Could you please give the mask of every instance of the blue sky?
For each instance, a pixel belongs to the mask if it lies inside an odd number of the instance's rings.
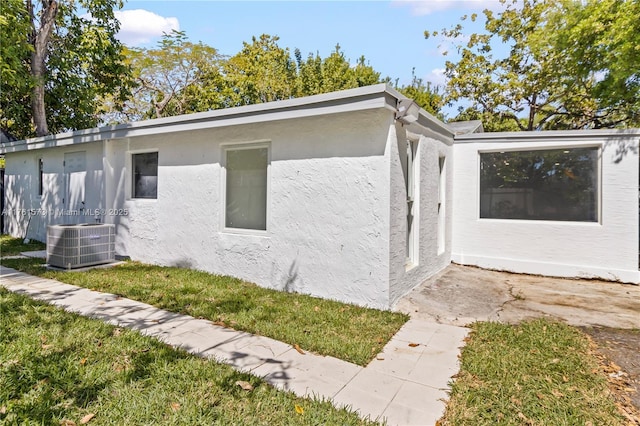
[[[328,56],[337,44],[353,64],[362,54],[375,70],[403,84],[410,83],[413,67],[418,77],[436,84],[444,84],[443,68],[446,58],[441,54],[443,50],[451,49],[448,58],[455,59],[455,52],[450,41],[441,37],[425,40],[424,30],[436,31],[456,25],[463,14],[481,13],[484,8],[499,9],[499,2],[486,0],[358,1],[159,1],[129,0],[118,15],[122,25],[120,39],[130,46],[153,47],[163,32],[175,29],[184,30],[191,41],[201,41],[217,49],[221,54],[232,55],[240,51],[244,41],[250,42],[252,37],[264,34],[280,36],[279,46],[293,50],[298,47],[304,55],[319,52],[322,57]],[[479,19],[474,26],[465,25],[466,33],[481,30],[483,20]]]

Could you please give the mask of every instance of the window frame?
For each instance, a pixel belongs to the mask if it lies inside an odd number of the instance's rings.
[[[38,157],[37,159],[38,179],[38,195],[39,197],[43,197],[44,193],[44,161],[42,157]]]
[[[159,181],[160,157],[158,149],[148,149],[142,150],[129,151],[128,159],[130,167],[131,172],[129,174],[129,199],[134,200],[146,202],[152,202],[157,201],[159,193]],[[153,197],[136,197],[135,184],[135,161],[134,157],[137,155],[146,154],[151,154],[153,153],[157,154],[156,175],[157,182],[156,183],[156,196],[152,198]]]
[[[406,179],[405,184],[407,207],[407,216],[405,219],[406,228],[405,243],[405,270],[408,271],[420,265],[420,231],[421,209],[421,181],[422,145],[420,137],[406,137],[404,140],[406,144],[406,151],[403,152],[406,158]],[[411,214],[411,223],[409,223],[409,214]]]
[[[270,205],[271,195],[271,172],[272,150],[270,140],[258,140],[256,141],[244,142],[222,143],[220,145],[221,155],[220,160],[221,177],[220,181],[221,185],[220,194],[221,203],[220,216],[220,229],[225,233],[264,236],[270,235],[270,225],[271,209]],[[265,230],[257,229],[227,227],[226,223],[227,209],[227,152],[241,150],[262,149],[267,148],[266,183],[265,220]]]
[[[475,193],[476,197],[476,219],[480,221],[506,221],[511,223],[520,222],[543,224],[566,224],[590,226],[597,225],[602,225],[602,194],[603,190],[602,167],[602,155],[603,147],[601,143],[588,143],[584,144],[573,144],[569,145],[557,144],[532,147],[528,146],[522,147],[508,147],[488,149],[479,149],[477,152],[477,185]],[[558,150],[572,150],[575,149],[596,149],[596,176],[597,182],[596,186],[597,192],[595,199],[596,204],[595,209],[597,217],[595,221],[564,220],[542,219],[527,219],[495,218],[481,217],[481,198],[482,194],[481,181],[482,154],[498,153],[519,152],[549,151]]]
[[[448,164],[449,160],[447,155],[443,153],[438,153],[438,187],[437,212],[437,255],[442,255],[446,250],[446,218],[447,220],[446,211],[447,205],[446,201],[447,195],[447,180]]]

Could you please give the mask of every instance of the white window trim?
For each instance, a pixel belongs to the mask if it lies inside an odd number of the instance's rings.
[[[419,265],[420,233],[420,211],[421,177],[420,177],[422,158],[422,144],[419,138],[406,138],[407,144],[415,144],[415,152],[412,159],[407,161],[407,177],[409,189],[411,193],[406,195],[412,199],[413,219],[411,229],[407,229],[408,251],[406,258],[405,267],[406,271],[410,270]]]
[[[160,158],[159,149],[155,148],[151,148],[149,149],[131,150],[127,151],[126,164],[126,169],[128,170],[127,177],[127,184],[126,197],[127,201],[133,201],[143,203],[156,203],[160,195],[160,181],[159,177],[160,165]],[[147,153],[158,153],[158,163],[157,168],[158,178],[158,182],[156,190],[156,198],[138,198],[134,197],[133,185],[134,181],[133,158],[134,154],[144,154]]]
[[[438,185],[437,216],[437,255],[443,254],[446,250],[446,214],[447,202],[446,204],[447,193],[446,189],[447,185],[447,181],[448,157],[441,153],[438,157]]]
[[[272,157],[271,140],[257,140],[255,141],[237,142],[221,143],[220,148],[221,152],[220,157],[220,169],[221,173],[220,182],[220,198],[221,202],[220,207],[220,226],[221,232],[231,234],[238,234],[258,236],[270,236],[271,206],[271,165]],[[260,148],[267,148],[266,203],[266,230],[262,230],[239,228],[226,227],[226,190],[227,184],[226,153],[230,150],[242,150],[257,149]]]

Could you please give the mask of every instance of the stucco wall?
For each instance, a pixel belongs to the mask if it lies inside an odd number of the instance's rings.
[[[502,142],[494,142],[485,134],[478,142],[470,139],[458,140],[454,146],[455,164],[453,240],[453,262],[509,271],[566,277],[594,277],[627,282],[638,282],[638,137],[619,138],[608,133],[596,133],[567,132],[540,134],[537,140],[509,139],[495,134]],[[575,147],[579,146],[597,146],[601,148],[601,213],[599,223],[517,220],[479,219],[479,151]]]
[[[128,216],[120,217],[119,250],[134,259],[157,264],[187,266],[211,272],[232,275],[269,287],[313,294],[319,296],[385,308],[389,306],[388,282],[389,270],[389,169],[385,150],[392,113],[386,110],[370,111],[205,130],[140,137],[106,142],[105,173],[116,178],[107,187],[106,204],[128,209]],[[230,232],[223,229],[222,144],[262,142],[270,143],[270,153],[267,232]],[[138,200],[130,198],[130,153],[149,150],[159,150],[158,200]]]
[[[452,140],[440,139],[409,132],[398,123],[390,128],[387,151],[389,157],[391,192],[390,214],[391,218],[390,235],[391,246],[390,251],[390,279],[389,288],[391,305],[407,292],[444,268],[450,263],[451,255],[452,188]],[[403,166],[407,138],[417,140],[419,167],[418,173],[419,190],[416,202],[418,206],[418,216],[415,220],[418,240],[416,262],[408,266],[406,252],[407,214],[406,187]],[[439,157],[445,157],[444,215],[439,220],[443,220],[444,244],[443,250],[439,254],[438,239],[439,216],[438,211],[438,196],[440,177]]]
[[[102,167],[102,142],[12,153],[6,153],[5,196],[5,232],[12,236],[27,237],[45,242],[46,238],[46,226],[50,224],[95,222],[95,211],[104,207],[102,197],[104,190],[104,183]],[[64,173],[64,165],[65,153],[83,152],[86,156],[86,172],[82,175],[81,184],[85,186],[83,197],[76,197],[70,205],[68,198],[68,179]],[[41,197],[38,193],[39,178],[38,163],[39,158],[43,158],[43,192]],[[84,211],[79,209],[84,200]]]

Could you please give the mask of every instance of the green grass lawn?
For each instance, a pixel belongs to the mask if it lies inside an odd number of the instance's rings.
[[[597,361],[589,349],[589,341],[578,329],[548,320],[534,320],[516,326],[494,323],[477,323],[472,326],[472,332],[466,346],[462,349],[461,370],[453,385],[451,396],[442,425],[448,425],[621,425],[625,424],[609,393],[605,378],[598,370]]]
[[[6,256],[17,255],[25,251],[30,251],[45,250],[47,246],[43,243],[38,241],[32,240],[25,244],[23,238],[14,238],[7,235],[0,235],[0,256]]]
[[[357,425],[372,424],[345,410],[337,410],[328,402],[300,398],[290,393],[278,391],[258,378],[237,372],[231,367],[195,357],[135,332],[108,325],[100,321],[82,317],[10,292],[0,287],[0,424],[79,425],[93,415],[88,425],[298,425]],[[247,381],[254,390],[242,390],[237,381]]]
[[[175,424],[356,424],[357,418],[346,412],[333,410],[330,405],[300,399],[276,391],[258,380],[225,367],[189,356],[136,333],[118,329],[27,300],[0,290],[0,420],[10,424],[26,422],[58,424],[61,419],[76,419],[90,413],[97,413],[92,423],[132,424],[165,422]],[[585,335],[575,328],[547,320],[533,320],[516,326],[494,323],[476,323],[461,356],[461,371],[454,382],[442,425],[624,425],[624,421],[617,410]],[[165,309],[204,318],[237,329],[267,336],[322,354],[330,355],[364,365],[375,355],[408,318],[404,315],[353,306],[302,295],[268,290],[243,281],[192,270],[152,266],[131,262],[112,268],[78,272],[55,272],[45,270],[38,259],[3,259],[2,264],[33,274],[142,301]],[[247,393],[234,384],[237,380],[249,381],[256,389]],[[295,404],[304,408],[302,416],[295,411]]]
[[[329,355],[364,366],[378,354],[389,340],[408,319],[408,315],[356,306],[309,296],[266,289],[239,279],[182,268],[154,266],[131,262],[110,268],[96,269],[84,272],[67,272],[49,271],[42,267],[43,261],[38,259],[4,259],[1,264],[35,275],[58,280],[70,284],[119,295],[156,306],[170,311],[207,319],[227,327],[273,338],[294,345],[299,345],[302,350]]]

